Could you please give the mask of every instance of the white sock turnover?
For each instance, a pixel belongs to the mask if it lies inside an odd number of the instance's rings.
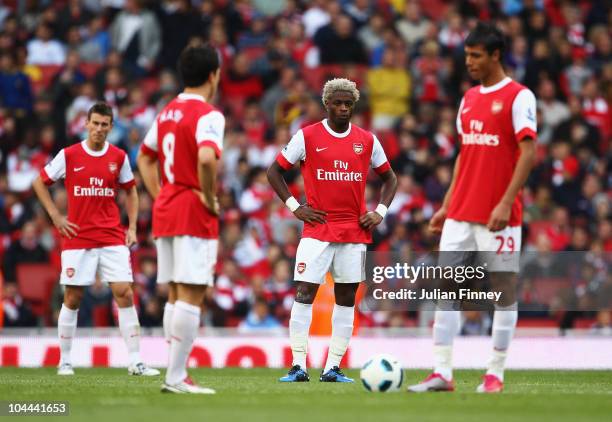
[[[488,365],[487,374],[491,374],[496,376],[503,382],[504,376],[505,363],[507,355],[507,352],[515,330],[518,318],[517,304],[514,304],[506,307],[496,306],[493,319],[492,328],[493,351]]]
[[[182,381],[187,377],[187,362],[195,339],[197,335],[200,322],[200,315],[201,311],[199,307],[182,301],[175,302],[171,326],[171,340],[169,356],[169,362],[166,377],[166,383],[172,385],[177,384]]]
[[[171,341],[171,325],[173,314],[174,308],[174,304],[166,302],[164,309],[163,318],[163,326],[164,336],[166,341],[169,345]]]
[[[434,368],[434,372],[439,374],[446,379],[450,381],[453,377],[452,372],[452,348],[454,337],[458,333],[460,326],[460,311],[455,311],[443,310],[437,309],[435,315],[433,329],[434,344],[433,348],[434,360],[435,364]]]
[[[293,361],[292,365],[298,365],[304,370],[306,370],[306,363],[308,336],[312,317],[312,304],[305,304],[297,302],[293,302],[289,324],[289,331],[290,343],[293,357]]]
[[[140,351],[140,326],[136,309],[133,305],[132,307],[118,308],[118,316],[120,332],[126,344],[131,365],[141,362]]]
[[[326,372],[335,366],[340,366],[340,363],[347,349],[353,332],[354,312],[354,306],[348,307],[335,304],[334,307],[332,317],[332,334],[327,359],[324,370],[324,374]]]
[[[70,309],[63,303],[58,318],[58,334],[60,346],[60,364],[71,364],[71,350],[73,339],[75,335],[77,326],[78,309],[74,310]]]

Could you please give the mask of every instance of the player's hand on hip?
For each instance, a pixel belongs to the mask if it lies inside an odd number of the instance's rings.
[[[441,208],[431,217],[428,228],[430,232],[438,234],[441,233],[447,214],[446,208]]]
[[[372,230],[376,226],[382,222],[383,218],[381,215],[374,211],[370,211],[359,217],[359,223],[364,229],[368,230]]]
[[[200,190],[192,189],[192,190],[199,198],[202,203],[209,211],[211,213],[215,216],[219,216],[220,212],[220,207],[218,199],[216,196],[214,196],[207,198],[207,196],[203,194]]]
[[[306,223],[314,224],[315,223],[326,224],[325,216],[328,214],[324,211],[312,208],[308,204],[304,204],[295,210],[294,214],[297,218]]]
[[[137,237],[136,228],[129,228],[126,234],[126,245],[128,248],[136,244],[137,242]]]
[[[488,222],[487,227],[490,231],[494,232],[502,230],[508,225],[510,217],[511,211],[511,206],[503,203],[499,203],[493,210],[491,214]]]
[[[61,235],[70,239],[76,237],[78,233],[79,227],[78,225],[74,223],[69,221],[65,216],[61,215],[51,216],[54,225],[59,231]]]
[[[208,208],[209,212],[213,214],[215,216],[219,216],[220,212],[220,207],[219,202],[217,197],[216,196],[212,198],[212,199],[204,201],[204,205]]]

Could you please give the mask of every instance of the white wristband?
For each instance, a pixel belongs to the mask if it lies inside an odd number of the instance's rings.
[[[291,212],[295,212],[300,206],[299,202],[292,196],[285,201],[285,205],[288,207]]]
[[[383,218],[385,217],[388,210],[387,206],[381,203],[379,203],[375,210],[376,214],[377,213]]]

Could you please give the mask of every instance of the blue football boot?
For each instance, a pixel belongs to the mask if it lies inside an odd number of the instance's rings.
[[[350,383],[354,383],[354,380],[345,376],[338,366],[331,367],[331,369],[324,373],[321,373],[320,382],[335,382]]]
[[[279,379],[280,382],[309,382],[309,377],[308,373],[301,368],[300,365],[295,365],[289,370],[287,375]]]

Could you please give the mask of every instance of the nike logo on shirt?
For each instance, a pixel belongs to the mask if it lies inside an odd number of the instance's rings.
[[[86,167],[82,166],[84,167],[79,167],[72,169],[75,171],[73,172],[78,172],[84,169]]]
[[[330,147],[320,148],[317,147],[316,150],[316,152],[320,152],[329,148]]]

